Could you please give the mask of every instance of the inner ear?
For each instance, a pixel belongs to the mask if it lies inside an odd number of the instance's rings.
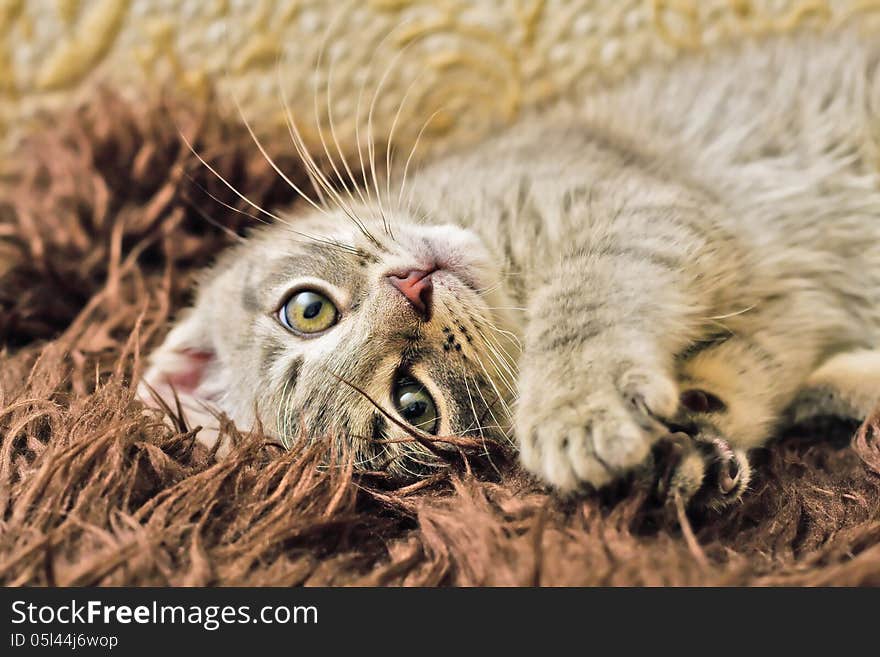
[[[163,403],[173,410],[179,401],[185,409],[202,410],[218,395],[219,378],[216,366],[218,359],[212,340],[205,326],[204,313],[193,311],[183,318],[168,335],[163,343],[150,357],[150,365],[143,378],[143,382],[138,391],[140,398],[147,404],[154,407],[162,407]]]
[[[178,357],[173,360],[173,366],[164,370],[157,371],[157,383],[173,387],[180,393],[194,393],[203,381],[207,368],[214,360],[217,355],[211,350],[196,348],[185,348],[172,352]]]
[[[234,309],[223,305],[225,301],[218,302],[210,287],[200,290],[196,306],[183,311],[161,345],[150,354],[148,367],[137,390],[138,397],[147,406],[172,413],[165,420],[176,429],[180,426],[179,418],[188,431],[201,426],[196,439],[211,448],[216,444],[220,427],[220,417],[225,414],[234,421],[250,419],[236,417],[226,398],[229,391],[230,379],[220,347],[218,325],[220,321],[228,319],[229,311]],[[225,315],[218,319],[218,311]]]
[[[208,373],[217,361],[215,350],[202,346],[186,346],[175,343],[180,334],[176,335],[172,332],[168,339],[152,356],[151,365],[138,388],[138,397],[148,406],[160,409],[170,409],[175,414],[180,409],[186,429],[201,428],[197,435],[198,441],[210,448],[214,447],[219,435],[219,423],[215,414],[219,409],[213,403],[219,392],[212,383],[217,379],[216,372]],[[228,444],[219,446],[218,456],[228,452]]]

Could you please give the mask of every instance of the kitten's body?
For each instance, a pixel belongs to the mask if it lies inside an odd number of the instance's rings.
[[[690,495],[702,484],[706,462],[739,459],[719,497],[736,498],[749,480],[743,453],[767,441],[783,421],[850,405],[857,416],[874,400],[871,390],[853,383],[853,363],[870,364],[867,381],[877,382],[880,363],[874,355],[854,360],[847,353],[880,348],[880,42],[848,35],[775,39],[680,63],[669,70],[651,69],[619,88],[585,101],[586,106],[529,118],[487,142],[439,160],[412,176],[404,191],[407,211],[396,220],[416,237],[424,224],[450,223],[479,235],[488,253],[480,256],[481,268],[494,268],[490,305],[474,310],[486,322],[503,325],[522,338],[513,426],[526,467],[561,489],[603,484],[645,462],[654,443],[674,424],[687,430],[697,442],[713,445],[711,458],[684,458],[675,482]],[[219,407],[243,419],[254,396],[224,389],[238,401]],[[800,408],[795,399],[829,400],[816,391],[838,395],[836,408]],[[435,334],[441,345],[457,314],[440,298],[437,303],[450,311]],[[244,379],[260,386],[260,371],[228,375],[227,388]],[[504,375],[496,369],[482,382],[497,392]],[[681,389],[707,393],[680,405]],[[310,220],[320,234],[332,234],[326,219]],[[244,260],[257,254],[252,245],[231,258]],[[421,339],[432,339],[431,323],[421,322]],[[181,341],[172,339],[163,349],[180,352]],[[162,382],[161,366],[147,380]],[[235,301],[242,291],[227,290]]]

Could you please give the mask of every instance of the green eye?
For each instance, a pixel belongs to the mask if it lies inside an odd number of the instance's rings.
[[[406,421],[415,427],[427,433],[436,434],[438,427],[438,415],[435,403],[425,388],[416,380],[407,376],[402,376],[396,382],[393,394],[393,401],[397,410]]]
[[[325,296],[309,289],[295,293],[282,307],[279,312],[279,319],[286,327],[297,332],[308,334],[316,333],[326,330],[336,323],[338,315],[335,305]]]

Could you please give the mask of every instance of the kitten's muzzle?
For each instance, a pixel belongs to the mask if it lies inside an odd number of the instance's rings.
[[[409,302],[415,311],[423,321],[429,321],[431,313],[433,286],[431,276],[437,269],[423,270],[415,269],[388,275],[388,280]]]

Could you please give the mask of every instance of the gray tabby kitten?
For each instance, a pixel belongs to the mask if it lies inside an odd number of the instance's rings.
[[[770,39],[652,69],[575,107],[532,117],[475,147],[431,163],[407,180],[332,196],[322,206],[296,210],[226,253],[203,278],[196,302],[153,356],[142,395],[179,396],[193,424],[217,425],[211,414],[220,410],[246,429],[257,421],[286,444],[298,436],[346,439],[360,466],[407,477],[435,466],[444,435],[517,441],[523,466],[562,492],[602,486],[649,462],[653,444],[674,430],[687,433],[686,450],[670,480],[675,492],[717,508],[739,498],[749,483],[748,449],[765,444],[781,427],[820,415],[866,416],[880,390],[880,39],[848,33]]]

